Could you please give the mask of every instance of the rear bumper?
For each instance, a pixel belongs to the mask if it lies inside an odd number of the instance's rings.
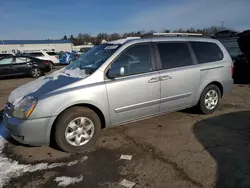
[[[227,80],[222,82],[223,88],[223,95],[226,94],[230,93],[231,92],[233,87],[234,81],[233,79],[229,79],[231,80]]]
[[[12,117],[8,115],[4,111],[3,118],[3,123],[4,125],[7,129],[10,135],[17,141],[23,144],[25,144],[35,146],[48,145],[50,142],[50,134],[52,126],[53,123],[56,117],[51,117],[43,118],[28,120],[23,120]]]

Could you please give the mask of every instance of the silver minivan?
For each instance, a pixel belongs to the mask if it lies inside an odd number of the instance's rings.
[[[221,97],[231,91],[233,83],[232,75],[233,71],[232,61],[226,49],[218,40],[202,37],[165,36],[161,37],[152,35],[138,38],[127,38],[101,44],[94,47],[70,65],[51,74],[37,79],[19,87],[10,93],[4,112],[4,124],[13,138],[21,143],[35,146],[49,144],[53,139],[61,149],[67,152],[82,152],[94,145],[101,130],[108,127],[146,118],[169,112],[176,111],[196,106],[202,113],[207,114],[214,112],[218,107]]]

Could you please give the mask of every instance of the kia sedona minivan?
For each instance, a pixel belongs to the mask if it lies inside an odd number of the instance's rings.
[[[213,113],[217,108],[222,97],[232,90],[233,81],[232,76],[233,71],[232,60],[224,46],[217,40],[203,37],[185,36],[165,36],[153,35],[143,37],[122,39],[105,43],[95,46],[71,64],[64,68],[19,87],[10,93],[4,112],[4,124],[12,137],[20,143],[37,146],[49,144],[53,138],[62,150],[68,152],[82,152],[90,147],[94,146],[99,134],[102,129],[117,125],[158,115],[197,106],[203,114]]]

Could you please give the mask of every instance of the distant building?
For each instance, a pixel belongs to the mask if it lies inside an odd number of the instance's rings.
[[[10,52],[19,50],[21,52],[33,50],[51,50],[57,52],[63,51],[67,51],[71,52],[73,49],[73,45],[71,40],[0,40],[0,53]]]

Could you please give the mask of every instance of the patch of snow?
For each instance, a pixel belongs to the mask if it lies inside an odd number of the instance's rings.
[[[129,188],[133,188],[135,184],[134,182],[129,181],[125,179],[123,179],[119,184],[125,187]]]
[[[43,170],[50,169],[63,166],[71,166],[83,161],[87,160],[87,156],[83,157],[80,161],[77,161],[77,160],[66,163],[65,162],[48,164],[49,163],[39,163],[34,165],[28,164],[19,164],[18,161],[13,160],[6,157],[2,152],[2,151],[4,147],[7,142],[6,138],[8,138],[8,134],[3,125],[1,123],[0,126],[0,174],[0,188],[7,184],[10,179],[13,178],[17,177],[25,173],[39,171],[39,170]]]
[[[55,178],[54,181],[59,182],[58,186],[66,187],[67,186],[73,184],[75,184],[83,180],[83,176],[82,175],[78,177],[68,177],[64,176]]]
[[[126,37],[128,38],[124,38],[112,41],[106,43],[111,44],[123,44],[128,41],[131,40],[139,39],[142,37]]]
[[[121,155],[120,159],[129,160],[133,159],[132,158],[132,155]]]
[[[78,78],[86,78],[84,77],[88,76],[85,71],[84,69],[80,69],[78,66],[77,68],[71,69],[66,69],[62,72],[65,74],[71,77]]]

